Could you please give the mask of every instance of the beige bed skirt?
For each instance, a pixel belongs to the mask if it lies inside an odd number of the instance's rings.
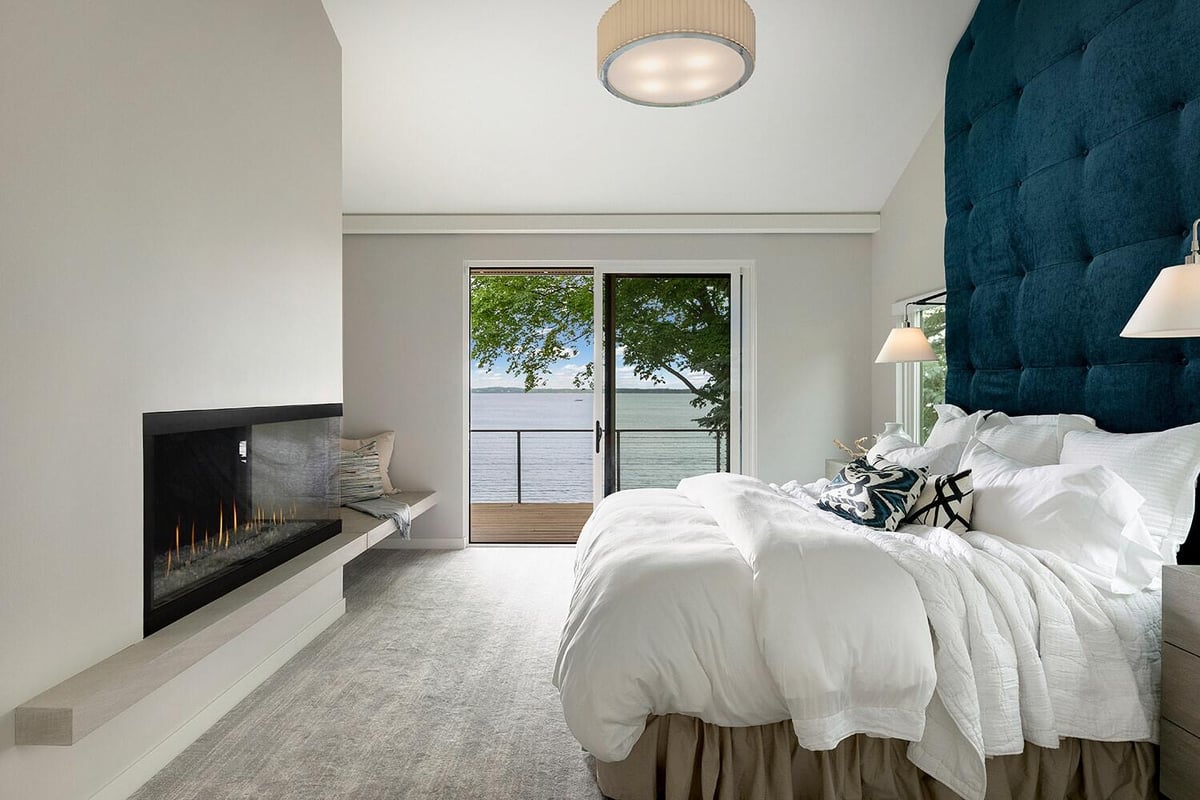
[[[801,749],[789,721],[754,727],[730,728],[708,724],[687,715],[650,716],[646,730],[627,759],[617,763],[596,762],[596,777],[603,794],[615,800],[867,800],[882,798],[901,800],[959,800],[957,794],[919,770],[906,758],[907,742],[859,735],[846,740],[832,751],[815,752]],[[1024,753],[987,760],[988,800],[1145,800],[1157,797],[1157,746],[1149,743],[1120,742],[1112,743],[1067,739],[1055,751],[1027,744]]]

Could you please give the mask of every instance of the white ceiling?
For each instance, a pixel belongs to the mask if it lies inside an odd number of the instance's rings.
[[[750,0],[757,15],[758,56],[755,74],[744,88],[714,103],[683,109],[649,109],[617,100],[605,91],[595,76],[595,27],[611,0],[323,0],[343,48],[344,206],[347,213],[607,213],[854,212],[879,210],[941,107],[947,60],[979,0]]]

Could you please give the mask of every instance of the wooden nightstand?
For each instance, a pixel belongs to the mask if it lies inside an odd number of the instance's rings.
[[[1163,568],[1163,589],[1162,718],[1160,741],[1160,791],[1163,796],[1175,800],[1185,800],[1196,796],[1200,781],[1200,566],[1168,566]]]

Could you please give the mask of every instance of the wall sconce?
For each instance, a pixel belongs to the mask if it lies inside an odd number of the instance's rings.
[[[933,302],[939,298],[943,298],[948,294],[944,291],[906,304],[904,326],[891,330],[875,360],[875,364],[934,361],[938,360],[927,337],[922,329],[911,324],[908,310],[913,305],[945,305],[945,301]]]
[[[1200,336],[1200,235],[1200,218],[1193,224],[1191,253],[1185,258],[1185,264],[1163,268],[1119,336],[1125,338],[1180,338]]]

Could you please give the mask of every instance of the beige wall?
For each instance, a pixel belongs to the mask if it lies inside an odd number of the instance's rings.
[[[871,338],[867,358],[872,362],[894,322],[890,308],[896,301],[944,288],[944,232],[946,219],[944,201],[944,115],[939,114],[881,211],[881,229],[873,238],[871,264]],[[878,433],[885,422],[896,420],[896,367],[892,365],[871,365],[871,432]]]
[[[318,0],[164,3],[129,0],[74,2],[48,0],[0,5],[0,357],[0,788],[0,797],[47,800],[90,797],[96,775],[112,775],[126,764],[80,764],[79,748],[13,747],[12,708],[142,637],[142,486],[141,413],[158,410],[340,401],[341,397],[340,49]]]
[[[441,493],[441,505],[414,523],[414,538],[459,538],[463,536],[464,261],[469,260],[566,260],[753,259],[756,263],[758,366],[758,473],[767,480],[812,479],[823,474],[823,459],[834,452],[829,440],[863,435],[869,422],[870,366],[862,355],[871,346],[860,310],[869,294],[871,238],[864,235],[666,235],[420,236],[346,236],[344,251],[345,381],[346,431],[356,436],[394,428],[398,437],[390,474],[400,487],[432,487]]]

